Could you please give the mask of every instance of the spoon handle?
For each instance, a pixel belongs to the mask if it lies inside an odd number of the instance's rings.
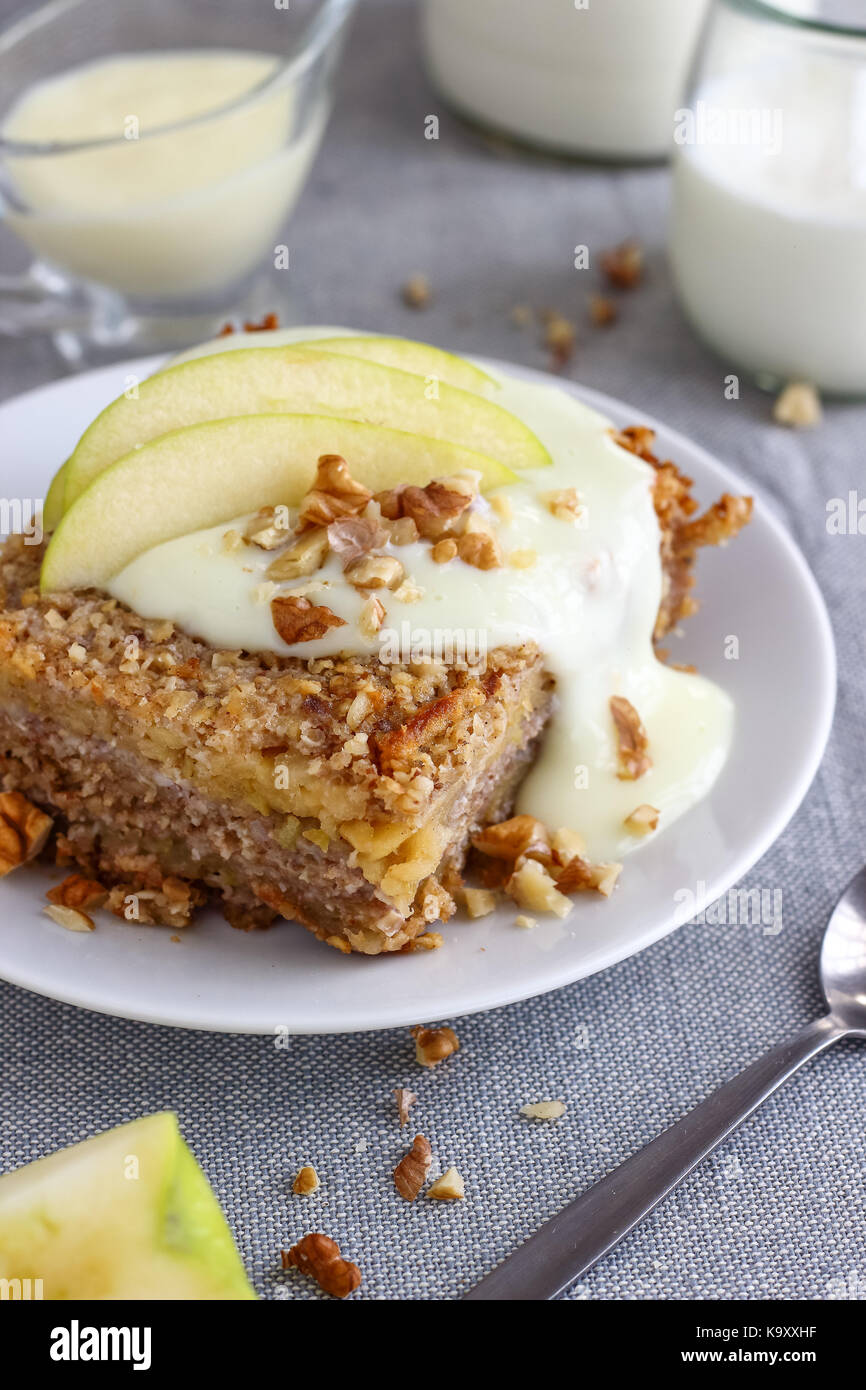
[[[846,1034],[844,1028],[828,1015],[803,1029],[795,1038],[775,1047],[715,1091],[689,1113],[577,1198],[561,1213],[547,1222],[501,1265],[463,1296],[471,1300],[542,1300],[554,1298],[632,1230],[674,1187],[790,1076],[809,1059]]]

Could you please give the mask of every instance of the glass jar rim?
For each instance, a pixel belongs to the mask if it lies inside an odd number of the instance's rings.
[[[794,13],[781,8],[771,0],[722,0],[723,4],[748,16],[773,22],[803,31],[839,38],[848,38],[866,40],[866,24],[860,27]]]
[[[336,38],[359,0],[324,0],[300,35],[297,52],[287,60],[279,62],[269,74],[237,97],[191,117],[142,131],[136,143],[179,130],[191,128],[242,110],[301,74],[314,63]],[[71,141],[58,140],[35,142],[13,140],[4,137],[0,130],[0,156],[31,157],[70,154],[125,144],[123,135]],[[54,0],[23,17],[18,16],[0,30],[0,56],[43,24],[58,18],[82,0]]]

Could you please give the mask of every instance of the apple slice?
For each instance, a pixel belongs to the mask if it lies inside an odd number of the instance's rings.
[[[63,514],[65,503],[66,463],[64,463],[54,476],[51,482],[43,504],[42,520],[44,531],[49,532],[54,530]]]
[[[168,432],[210,420],[247,415],[305,412],[357,420],[446,440],[489,455],[512,469],[550,463],[549,455],[532,431],[510,412],[471,393],[441,384],[431,399],[422,377],[375,363],[309,348],[288,347],[276,349],[251,348],[184,363],[142,382],[135,398],[121,397],[100,414],[84,434],[66,465],[65,505],[68,509],[99,473],[132,450]]]
[[[204,1175],[182,1137],[174,1113],[158,1113],[121,1126],[0,1176],[0,1278],[41,1282],[42,1297],[49,1300],[246,1300],[255,1298],[222,1211]]]
[[[268,505],[297,506],[313,482],[319,455],[336,452],[346,458],[353,476],[375,492],[404,483],[424,485],[433,478],[472,468],[481,474],[481,487],[491,488],[516,479],[500,462],[446,441],[343,419],[303,414],[273,414],[212,421],[166,434],[129,454],[99,475],[64,515],[46,551],[42,571],[42,591],[68,590],[101,585],[138,555],[163,541],[226,521]]]
[[[489,396],[499,388],[496,380],[464,358],[430,345],[402,338],[354,334],[347,330],[316,330],[309,336],[310,330],[294,328],[230,334],[210,340],[170,359],[168,369],[182,362],[227,351],[255,347],[300,346],[349,355],[406,371],[462,389]]]

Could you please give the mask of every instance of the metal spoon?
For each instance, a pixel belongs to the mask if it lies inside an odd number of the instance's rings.
[[[866,868],[854,878],[835,907],[824,936],[820,958],[820,980],[829,1011],[789,1041],[774,1048],[722,1086],[678,1122],[581,1195],[463,1297],[478,1300],[544,1300],[554,1298],[629,1233],[660,1202],[758,1106],[807,1061],[843,1037],[866,1037]]]

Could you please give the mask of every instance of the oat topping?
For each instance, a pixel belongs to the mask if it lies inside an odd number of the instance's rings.
[[[400,1196],[409,1202],[414,1201],[425,1183],[432,1160],[431,1146],[424,1136],[416,1135],[411,1148],[398,1163],[393,1174],[395,1187]]]

